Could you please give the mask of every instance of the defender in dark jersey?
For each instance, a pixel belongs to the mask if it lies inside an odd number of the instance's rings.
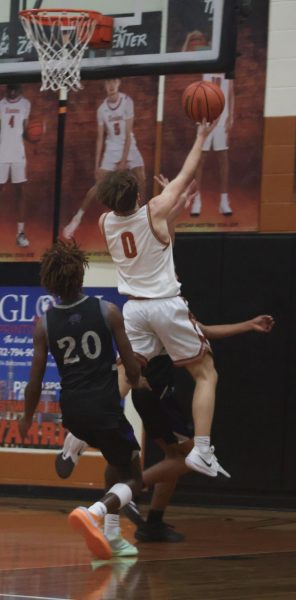
[[[137,549],[121,537],[120,532],[118,510],[131,500],[133,493],[138,494],[142,486],[141,470],[138,455],[139,448],[131,426],[125,417],[121,408],[112,338],[113,333],[129,382],[134,386],[138,382],[140,370],[125,332],[123,320],[119,310],[115,305],[84,296],[82,292],[84,269],[87,263],[86,256],[74,242],[66,243],[59,241],[43,255],[41,270],[41,284],[51,293],[60,298],[60,303],[48,310],[45,316],[37,322],[34,334],[34,354],[29,382],[25,391],[25,412],[19,424],[21,435],[25,437],[32,423],[33,415],[39,401],[48,352],[50,350],[57,364],[61,380],[60,403],[64,426],[92,447],[100,449],[109,465],[109,479],[116,482],[102,498],[88,509],[84,507],[76,508],[69,516],[70,524],[82,533],[91,552],[100,558],[107,559],[113,556],[129,556],[137,554]],[[105,518],[103,535],[98,526],[98,518]]]
[[[167,525],[163,520],[163,516],[175,489],[178,478],[190,470],[185,465],[185,457],[193,446],[193,422],[186,417],[182,408],[183,401],[179,403],[175,387],[175,369],[168,355],[160,355],[150,360],[144,371],[145,376],[151,389],[138,388],[132,390],[132,397],[133,403],[142,420],[146,435],[159,446],[164,453],[165,459],[143,471],[143,480],[145,488],[154,485],[150,508],[146,521],[142,518],[136,505],[132,502],[128,503],[123,510],[127,517],[137,525],[135,536],[139,541],[148,542],[178,542],[183,540],[184,536]],[[271,331],[274,324],[273,318],[269,315],[260,315],[245,322],[223,325],[207,325],[199,324],[205,336],[209,339],[219,339],[253,331],[263,334]],[[58,475],[65,478],[69,476],[84,450],[83,442],[69,434],[66,438],[62,453],[57,456],[56,466]]]

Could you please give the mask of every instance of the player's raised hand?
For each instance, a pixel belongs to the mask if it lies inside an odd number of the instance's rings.
[[[169,181],[169,179],[163,175],[161,174],[157,175],[154,176],[155,182],[156,180],[163,189],[168,185]]]
[[[219,117],[211,123],[208,123],[205,118],[200,125],[199,123],[198,132],[198,137],[203,138],[201,139],[206,139],[206,138],[216,126],[219,119]]]
[[[262,333],[269,333],[272,329],[274,325],[275,321],[271,315],[260,315],[251,320],[252,330]]]
[[[187,188],[184,193],[183,196],[185,196],[185,200],[184,209],[188,209],[191,205],[193,201],[198,190],[198,187],[197,182],[194,178]]]

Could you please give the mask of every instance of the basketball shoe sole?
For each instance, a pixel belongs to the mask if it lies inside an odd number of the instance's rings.
[[[68,520],[72,528],[80,533],[84,538],[87,546],[93,555],[102,560],[109,560],[113,554],[111,546],[101,530],[99,528],[96,521],[86,507],[78,507],[72,511],[68,517]]]

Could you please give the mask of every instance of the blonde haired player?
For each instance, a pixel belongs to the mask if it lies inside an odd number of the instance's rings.
[[[233,80],[226,78],[225,74],[221,73],[219,74],[204,74],[202,80],[214,83],[220,87],[224,94],[225,98],[225,107],[214,128],[205,141],[202,156],[195,175],[198,189],[191,207],[191,216],[199,216],[202,208],[202,202],[200,189],[203,171],[208,152],[213,149],[217,156],[218,160],[220,183],[220,199],[219,212],[226,216],[232,216],[232,211],[229,199],[228,190],[229,170],[228,141],[229,133],[233,125],[234,111],[234,89]]]
[[[25,200],[23,194],[23,183],[27,181],[26,172],[26,160],[24,143],[23,138],[27,124],[31,108],[30,102],[22,96],[21,87],[19,84],[10,84],[6,86],[5,96],[0,102],[0,121],[1,125],[0,136],[0,191],[2,192],[4,184],[10,179],[15,189],[15,196],[17,207],[17,231],[16,242],[19,247],[27,247],[29,242],[25,235],[24,229],[25,211]]]
[[[124,93],[119,91],[121,80],[117,78],[115,79],[107,79],[104,83],[107,96],[97,110],[97,126],[98,124],[96,151],[95,168],[95,173],[96,181],[100,182],[105,175],[111,171],[129,169],[135,176],[138,182],[140,195],[143,200],[145,196],[145,175],[144,162],[141,154],[139,151],[133,131],[134,117],[134,104],[132,98]],[[63,230],[63,234],[66,239],[70,239],[73,235],[80,223],[83,216],[90,204],[96,198],[95,185],[87,193],[79,209],[70,222]]]

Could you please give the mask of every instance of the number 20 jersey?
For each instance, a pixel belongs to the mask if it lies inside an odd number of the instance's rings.
[[[106,323],[102,310],[106,304],[97,298],[84,296],[72,305],[58,305],[49,309],[45,315],[49,348],[56,362],[61,380],[62,393],[67,392],[75,393],[92,392],[106,397],[118,392],[116,366],[111,333]]]

